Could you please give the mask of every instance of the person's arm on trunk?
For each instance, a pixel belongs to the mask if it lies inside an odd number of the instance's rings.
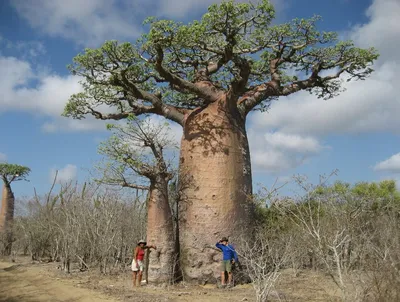
[[[225,245],[221,244],[221,241],[220,241],[216,243],[216,247],[222,250],[223,250],[223,246]]]

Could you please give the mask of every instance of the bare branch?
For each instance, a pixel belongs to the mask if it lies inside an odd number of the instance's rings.
[[[162,47],[159,45],[156,46],[157,54],[155,67],[162,77],[163,77],[173,86],[177,86],[181,89],[186,90],[197,95],[202,98],[210,102],[214,102],[218,97],[218,95],[210,89],[205,89],[204,85],[201,88],[196,85],[181,78],[169,71],[163,66],[164,53]]]

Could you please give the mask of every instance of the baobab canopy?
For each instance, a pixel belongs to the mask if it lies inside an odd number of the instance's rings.
[[[192,109],[215,101],[221,91],[236,95],[237,105],[243,114],[257,108],[264,108],[272,98],[291,94],[300,90],[307,90],[321,97],[328,98],[340,92],[340,83],[339,76],[344,75],[348,79],[363,79],[372,72],[370,65],[378,56],[374,48],[362,49],[355,47],[351,41],[338,41],[338,33],[317,31],[316,24],[320,19],[317,15],[309,19],[295,19],[290,22],[278,25],[270,25],[276,14],[270,1],[264,0],[258,4],[226,2],[211,5],[200,21],[184,24],[169,20],[159,20],[149,17],[144,23],[150,25],[150,31],[143,35],[134,43],[120,43],[110,40],[98,49],[88,49],[74,58],[74,62],[69,68],[72,73],[83,77],[84,92],[73,95],[65,108],[64,115],[81,118],[86,114],[91,114],[100,119],[122,119],[133,113],[137,115],[151,113],[162,115],[181,124],[185,109]],[[99,105],[106,105],[113,108],[115,112],[101,111]],[[293,70],[297,71],[303,77],[291,76]],[[330,74],[322,76],[321,72],[329,70]]]
[[[11,188],[11,183],[15,181],[26,180],[26,176],[30,173],[30,168],[16,164],[0,163],[0,176],[3,182],[2,199],[1,203],[0,216],[0,233],[6,233],[6,243],[4,251],[6,255],[10,255],[11,251],[12,243],[12,226],[14,215],[14,195]]]
[[[88,49],[75,57],[69,69],[74,74],[82,77],[83,92],[71,95],[62,115],[79,119],[89,114],[98,119],[123,119],[133,115],[156,114],[180,124],[184,128],[180,147],[179,174],[181,204],[180,237],[183,272],[187,279],[211,280],[219,264],[214,259],[214,251],[207,247],[221,237],[226,236],[233,240],[246,237],[251,231],[254,214],[254,205],[249,197],[252,193],[252,181],[250,155],[246,130],[246,115],[253,110],[265,110],[272,100],[305,90],[327,100],[341,92],[341,80],[365,79],[372,71],[371,65],[379,56],[374,48],[364,49],[358,48],[350,41],[339,41],[336,32],[320,32],[316,26],[321,17],[315,16],[309,19],[296,19],[280,25],[271,24],[276,13],[269,0],[261,0],[257,4],[228,1],[212,5],[201,19],[185,24],[170,20],[146,19],[144,26],[149,30],[133,43],[106,42],[99,49]]]
[[[0,163],[0,175],[5,184],[8,185],[12,182],[15,181],[26,180],[27,175],[30,173],[30,168],[16,164]]]

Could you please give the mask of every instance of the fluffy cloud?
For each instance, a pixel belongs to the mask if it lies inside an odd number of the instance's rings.
[[[309,137],[303,137],[296,135],[289,135],[282,133],[266,133],[264,136],[265,141],[272,147],[276,149],[286,150],[290,152],[301,153],[315,153],[321,151],[321,146],[316,139]]]
[[[135,8],[140,7],[137,5],[129,5],[134,1],[100,0],[84,0],[86,1],[74,0],[67,1],[61,0],[40,0],[34,1],[14,0],[11,2],[21,17],[28,21],[31,26],[51,36],[58,36],[75,41],[81,44],[93,46],[103,42],[107,39],[122,39],[131,38],[137,36],[140,32],[136,24],[131,22],[137,17]]]
[[[395,173],[399,173],[400,171],[400,153],[396,153],[398,154],[395,154],[389,158],[385,160],[378,163],[374,166],[374,170],[377,171],[382,171]]]
[[[323,150],[324,147],[315,138],[307,136],[293,135],[276,132],[270,132],[263,134],[250,129],[248,133],[253,169],[256,171],[260,171],[265,170],[273,173],[277,173],[295,168],[302,164],[311,157],[316,155]]]
[[[5,50],[10,50],[15,54],[24,59],[28,59],[33,60],[37,57],[45,54],[46,53],[46,49],[43,43],[42,43],[38,41],[11,41],[0,36],[0,46]]]
[[[87,1],[73,0],[68,1],[60,0],[38,0],[34,1],[14,0],[11,2],[20,16],[26,20],[34,28],[38,29],[51,36],[57,36],[72,40],[78,43],[87,46],[95,46],[109,39],[131,39],[137,37],[141,33],[142,29],[141,23],[148,14],[164,17],[175,18],[184,18],[188,16],[198,15],[206,10],[209,5],[222,1],[208,0],[199,1],[197,0],[173,0],[169,1],[161,0],[142,1],[122,0],[85,0]],[[281,11],[284,7],[285,0],[273,0],[277,11]]]
[[[0,152],[0,163],[3,162],[4,162],[8,159],[7,158],[6,154]]]
[[[395,61],[399,62],[398,51],[397,51],[400,47],[400,26],[398,22],[398,17],[400,13],[400,2],[397,0],[374,0],[366,12],[366,16],[369,18],[369,22],[362,25],[358,25],[351,31],[350,36],[356,43],[362,47],[367,47],[374,46],[379,49],[382,59],[386,61]]]
[[[380,67],[371,78],[366,81],[358,81],[345,84],[347,91],[335,98],[327,101],[321,100],[305,92],[301,92],[287,98],[283,98],[272,104],[270,111],[266,113],[255,112],[251,119],[256,127],[274,128],[290,133],[304,133],[316,135],[326,135],[334,133],[353,133],[379,131],[389,131],[398,132],[400,121],[396,118],[400,112],[400,97],[396,91],[398,73],[396,69],[400,68],[400,63],[394,62],[387,62]]]
[[[70,181],[76,178],[77,174],[77,166],[71,164],[67,164],[66,166],[60,169],[53,168],[50,172],[50,181],[53,182],[57,172],[58,170],[57,179],[57,183],[61,183],[62,184]]]
[[[70,95],[79,92],[81,88],[78,77],[74,76],[67,76],[63,77],[53,74],[45,72],[39,72],[29,62],[12,57],[8,57],[0,56],[0,65],[3,71],[0,75],[0,90],[2,93],[2,98],[0,98],[0,112],[12,110],[26,111],[51,118],[43,126],[43,130],[49,132],[66,129],[79,131],[104,129],[104,122],[98,121],[91,117],[80,121],[70,119],[62,118],[61,114]]]
[[[157,14],[160,15],[165,15],[174,18],[178,18],[193,14],[193,12],[206,11],[207,7],[213,4],[222,2],[222,0],[205,0],[201,1],[195,0],[174,0],[170,1],[158,0],[156,1],[157,5],[155,6],[159,7]],[[272,0],[271,2],[273,3],[277,12],[282,11],[285,7],[285,1],[281,0]],[[236,1],[239,2],[244,2],[242,1]]]
[[[197,11],[206,9],[210,5],[217,2],[221,2],[222,1],[208,0],[199,1],[197,0],[181,0],[165,1],[159,0],[161,1],[157,1],[159,9],[158,10],[158,14],[163,15],[170,17],[183,17],[188,14],[193,13],[193,11]]]
[[[400,3],[396,0],[374,0],[367,12],[369,20],[366,24],[356,26],[348,35],[361,47],[368,47],[373,46],[377,48],[381,55],[375,66],[375,71],[371,77],[365,81],[354,81],[343,84],[347,91],[343,92],[339,97],[326,101],[321,100],[305,92],[301,92],[291,96],[283,98],[272,104],[269,113],[256,113],[250,118],[256,127],[274,129],[288,133],[316,135],[326,135],[334,133],[354,133],[380,131],[387,131],[398,133],[400,128],[400,121],[397,117],[400,113],[400,96],[397,92],[398,80],[400,76],[400,60],[397,53],[400,42],[398,38],[400,34],[400,25],[397,20],[400,13]]]

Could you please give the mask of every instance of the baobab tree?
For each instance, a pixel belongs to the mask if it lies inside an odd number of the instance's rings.
[[[257,3],[236,3],[232,0],[210,6],[201,19],[185,24],[169,20],[146,19],[145,24],[150,26],[149,32],[143,35],[134,43],[120,43],[110,40],[98,49],[86,49],[84,53],[77,55],[69,68],[72,74],[82,76],[83,92],[71,96],[65,108],[64,116],[79,118],[90,115],[103,120],[111,119],[118,120],[126,118],[130,115],[156,114],[181,125],[183,129],[180,152],[180,174],[191,175],[191,186],[184,186],[181,194],[184,206],[181,241],[184,270],[187,279],[206,279],[211,277],[217,266],[213,250],[206,247],[222,236],[238,237],[251,233],[251,224],[254,211],[248,196],[252,193],[252,181],[249,149],[245,126],[247,114],[255,110],[266,110],[273,100],[305,90],[321,98],[329,99],[341,92],[341,80],[365,79],[373,70],[370,65],[379,57],[375,49],[362,49],[355,47],[352,41],[339,41],[337,33],[318,31],[316,24],[320,18],[298,19],[279,25],[271,24],[276,12],[269,0],[262,0]]]
[[[11,187],[11,183],[22,180],[26,180],[27,175],[30,173],[30,169],[24,166],[13,164],[4,163],[0,163],[0,176],[3,182],[2,200],[0,214],[0,232],[5,234],[5,248],[4,252],[7,256],[11,253],[12,241],[12,226],[14,215],[14,204],[15,200],[13,192]]]
[[[148,280],[159,283],[173,283],[176,272],[175,268],[178,260],[176,256],[180,253],[176,250],[173,218],[169,202],[168,184],[175,174],[170,161],[164,157],[165,150],[177,149],[166,125],[160,124],[153,124],[147,119],[130,118],[126,125],[107,125],[113,134],[109,139],[101,144],[99,148],[100,154],[105,155],[108,162],[99,169],[104,173],[100,181],[107,184],[148,191],[147,206],[147,238],[148,242],[157,246],[156,250],[150,252],[148,274]]]

